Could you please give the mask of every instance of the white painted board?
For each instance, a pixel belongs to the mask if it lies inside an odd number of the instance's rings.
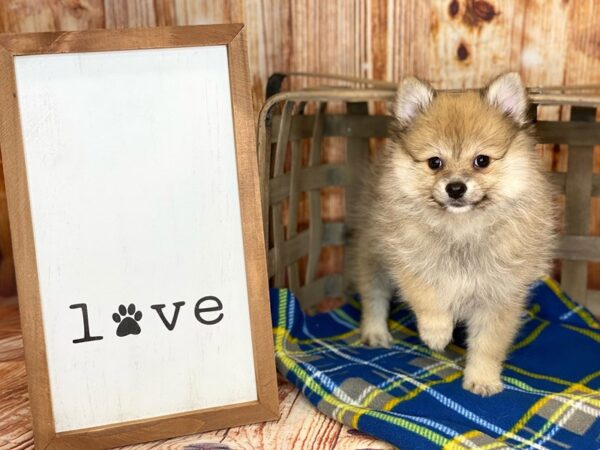
[[[227,54],[225,45],[189,48],[19,56],[14,59],[26,163],[55,427],[60,432],[257,400],[244,259]],[[194,313],[197,301],[208,296],[216,296],[222,308],[218,311]],[[74,343],[84,337],[83,312],[82,303],[87,307],[90,336],[103,338]],[[119,306],[132,304],[143,314],[140,320],[119,313]],[[177,302],[183,302],[173,329],[169,330]],[[207,299],[199,307],[219,307],[217,300]],[[164,321],[151,305],[163,305]]]

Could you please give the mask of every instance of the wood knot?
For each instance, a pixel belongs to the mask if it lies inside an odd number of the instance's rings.
[[[458,45],[457,52],[457,56],[458,60],[463,61],[464,61],[469,58],[469,53],[468,49],[465,44],[462,42]]]
[[[222,443],[216,443],[206,442],[204,443],[191,444],[184,447],[184,450],[233,450],[229,445]]]
[[[489,22],[493,20],[495,16],[499,14],[495,9],[494,5],[484,0],[469,0],[467,3],[465,12],[463,18],[464,23],[473,27],[481,25],[482,22]]]
[[[485,1],[481,0],[473,2],[473,10],[476,16],[485,21],[491,21],[495,16],[497,14],[493,5]]]
[[[454,18],[458,13],[460,9],[460,5],[458,1],[456,0],[452,0],[449,6],[448,10],[450,17]]]

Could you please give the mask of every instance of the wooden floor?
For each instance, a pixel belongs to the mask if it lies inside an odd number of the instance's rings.
[[[279,388],[280,406],[280,416],[279,421],[203,433],[179,438],[123,447],[128,450],[157,449],[209,450],[250,449],[312,449],[317,450],[340,449],[392,449],[391,445],[345,427],[321,414],[290,384],[280,378]],[[34,448],[21,334],[19,323],[18,308],[16,299],[0,299],[0,450],[21,450]]]

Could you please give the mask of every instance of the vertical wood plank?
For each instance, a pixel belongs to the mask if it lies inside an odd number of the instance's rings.
[[[252,78],[253,95],[255,100],[255,110],[259,109],[265,97],[265,88],[268,77],[275,72],[286,72],[291,70],[291,60],[296,57],[292,49],[292,39],[298,39],[292,35],[292,12],[291,1],[272,0],[246,1],[244,3],[244,12],[246,24],[248,28],[249,56]],[[305,1],[301,0],[297,3]]]
[[[388,40],[388,29],[387,25],[388,5],[388,0],[370,0],[370,9],[367,24],[370,30],[370,51],[371,59],[370,63],[371,71],[369,75],[375,79],[383,80],[390,79],[387,73],[388,63],[387,65],[386,51]]]
[[[321,194],[320,189],[314,189],[309,191],[309,252],[306,270],[306,285],[315,280],[317,265],[321,254],[321,250],[323,234],[323,223],[321,215]],[[312,137],[308,163],[309,167],[314,167],[320,164],[321,160],[322,140],[324,125],[324,116],[327,106],[325,102],[317,105],[316,110],[316,114]]]
[[[104,0],[105,14],[106,18],[105,23],[106,28],[122,28],[151,27],[157,25],[154,5],[153,0]]]
[[[224,23],[236,23],[243,22],[243,6],[241,0],[154,0],[156,15],[159,24],[164,25],[194,25]]]
[[[276,270],[274,278],[274,287],[285,287],[285,272],[283,262],[284,258],[283,249],[284,236],[283,207],[282,202],[272,206],[271,211],[271,229],[274,248],[274,259]],[[273,175],[273,177],[283,174],[284,168],[285,158],[287,151],[292,115],[295,105],[293,102],[286,102],[283,107],[282,116],[275,153]]]
[[[526,83],[531,86],[540,85],[558,85],[563,84],[565,75],[565,67],[568,62],[567,48],[568,40],[564,38],[568,34],[569,20],[569,14],[574,5],[570,2],[565,2],[561,0],[551,0],[542,2],[535,1],[531,2],[513,2],[523,8],[519,25],[521,37],[521,47],[513,48],[514,66],[510,69],[519,69]]]
[[[298,231],[298,217],[300,197],[301,156],[300,147],[300,142],[296,140],[291,142],[292,157],[290,179],[290,189],[288,215],[287,232],[286,239],[289,240],[296,236]],[[300,286],[300,280],[299,265],[298,261],[293,261],[288,268],[288,280],[290,289],[294,292],[299,292]]]
[[[356,213],[356,204],[361,187],[360,181],[361,176],[368,167],[369,163],[369,139],[353,137],[347,139],[346,152],[346,159],[350,174],[351,179],[345,191],[345,205],[346,213],[345,226],[347,231],[352,232],[353,228],[353,220]],[[359,103],[347,103],[347,113],[351,115],[368,115],[370,110],[367,102]],[[344,270],[343,275],[344,288],[348,287],[351,280],[349,280],[350,270]],[[344,268],[349,267],[350,263],[349,259],[351,256],[349,252],[344,252]]]
[[[418,0],[388,0],[387,72],[388,79],[398,80],[408,75],[413,75],[429,79],[429,71],[430,57],[428,51],[431,31],[430,24],[432,2],[425,2]]]
[[[565,232],[570,235],[587,235],[590,227],[590,212],[592,181],[593,153],[593,146],[569,146],[568,155],[568,170],[566,178],[566,186]],[[588,265],[587,261],[573,261],[565,260],[562,265],[561,282],[561,287],[577,301],[586,304]],[[595,121],[596,110],[592,108],[577,108],[573,107],[571,111],[571,121]]]
[[[154,0],[154,5],[156,21],[156,26],[172,26],[177,24],[176,9],[173,0]]]

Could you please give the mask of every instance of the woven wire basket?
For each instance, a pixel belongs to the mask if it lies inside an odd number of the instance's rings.
[[[345,216],[349,216],[357,194],[358,181],[369,163],[370,156],[387,136],[391,117],[385,113],[385,104],[394,98],[396,87],[394,83],[342,77],[332,77],[348,82],[350,86],[324,86],[276,94],[270,97],[261,110],[258,127],[258,155],[270,282],[272,287],[288,287],[296,294],[304,309],[310,309],[325,299],[343,299],[347,282],[343,263],[331,268],[323,267],[323,255],[331,248],[343,253],[345,230],[349,228],[343,217],[324,219],[322,212],[323,191],[335,186],[343,190]],[[600,290],[588,289],[588,263],[600,261],[600,236],[590,236],[590,225],[592,197],[600,197],[600,174],[593,172],[594,146],[600,145],[600,123],[595,122],[600,104],[600,86],[577,86],[573,87],[541,87],[528,89],[532,104],[530,115],[535,122],[538,142],[553,151],[566,148],[566,171],[554,171],[548,174],[562,196],[556,200],[564,204],[563,231],[556,257],[556,276],[560,277],[562,288],[576,300],[591,309],[596,315],[600,315]],[[344,162],[328,162],[323,159],[324,149],[333,142],[338,146],[343,146]]]

